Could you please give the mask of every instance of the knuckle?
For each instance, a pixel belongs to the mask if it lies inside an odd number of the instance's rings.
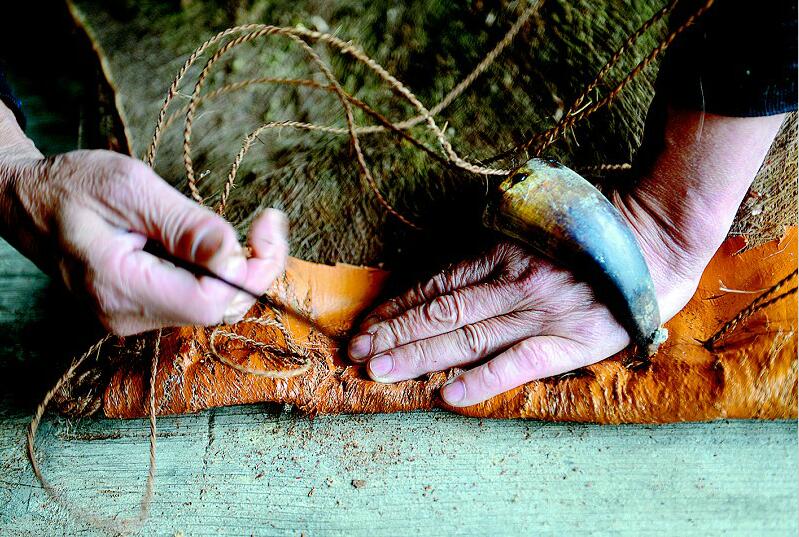
[[[484,365],[480,370],[479,382],[486,391],[495,392],[500,390],[503,382],[503,377],[494,360],[491,360]]]
[[[535,309],[541,310],[547,314],[555,315],[570,301],[566,299],[570,296],[568,283],[565,277],[567,271],[561,271],[535,263],[521,271],[511,285],[515,294],[523,304],[535,304]]]
[[[402,318],[395,318],[384,323],[375,334],[375,346],[378,348],[392,348],[404,342],[409,332],[407,325],[407,321]]]
[[[143,188],[144,185],[137,181],[135,163],[132,159],[112,157],[107,159],[99,165],[98,174],[103,181],[104,185],[110,194],[121,199],[127,199],[126,196],[134,195],[137,188]]]
[[[414,345],[414,351],[409,362],[413,372],[418,375],[429,372],[437,369],[435,365],[436,361],[436,358],[431,351],[432,350],[427,344]]]
[[[452,294],[438,296],[425,306],[422,313],[428,322],[450,325],[456,324],[461,317],[463,312],[462,300],[458,295]]]
[[[410,295],[412,299],[414,298],[418,301],[427,301],[428,294],[425,290],[426,285],[419,282],[412,289]]]
[[[137,179],[140,171],[143,164],[134,159],[120,155],[110,153],[105,160],[105,169],[110,177],[117,181],[127,182],[131,182]]]
[[[448,289],[453,289],[457,287],[459,283],[453,271],[449,270],[445,270],[435,275],[432,280],[432,283],[436,291],[440,293]]]
[[[397,312],[401,311],[401,300],[397,297],[393,297],[387,301],[380,307],[375,310],[375,314],[382,319],[388,318]]]
[[[545,352],[539,347],[525,341],[520,346],[519,351],[515,358],[515,365],[519,371],[523,371],[531,373],[537,377],[546,376],[551,369],[552,364],[552,360],[549,354]]]
[[[143,164],[139,163],[133,159],[117,155],[113,155],[98,162],[95,166],[94,180],[98,193],[105,198],[115,206],[120,207],[127,207],[137,201],[141,196],[141,190],[148,187],[142,181],[142,177],[138,170]]]
[[[472,357],[481,357],[487,352],[488,346],[488,336],[485,331],[479,327],[471,324],[465,326],[461,332],[462,336],[462,346],[469,352]]]
[[[528,298],[535,296],[541,293],[542,285],[542,280],[540,272],[537,268],[531,268],[531,269],[523,271],[516,280],[517,291],[519,295]]]

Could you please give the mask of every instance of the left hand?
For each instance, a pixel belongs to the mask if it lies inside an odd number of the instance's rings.
[[[360,334],[352,340],[349,349],[350,357],[356,361],[368,360],[367,372],[375,381],[392,382],[415,378],[426,373],[471,364],[491,356],[489,361],[460,375],[441,390],[446,404],[454,406],[472,405],[532,380],[560,374],[595,362],[622,350],[629,342],[629,337],[605,306],[596,301],[588,284],[575,280],[571,273],[532,253],[515,242],[502,242],[481,257],[458,264],[438,274],[428,281],[381,305],[363,322]]]
[[[368,361],[367,372],[375,381],[392,382],[414,378],[423,374],[490,360],[459,375],[442,388],[441,395],[448,405],[461,407],[475,404],[533,380],[556,375],[605,359],[628,346],[629,336],[605,306],[596,300],[589,285],[574,278],[571,273],[534,254],[515,242],[505,241],[478,258],[458,264],[373,310],[349,345],[349,355],[356,362]],[[783,117],[732,118],[695,111],[668,108],[660,152],[652,165],[631,190],[613,193],[610,197],[636,238],[652,275],[662,322],[666,322],[686,304],[695,291],[702,272],[725,237],[738,208],[781,123]]]

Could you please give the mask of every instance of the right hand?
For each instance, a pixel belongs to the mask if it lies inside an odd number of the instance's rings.
[[[52,275],[60,277],[71,291],[88,299],[105,328],[122,336],[162,327],[189,324],[209,325],[240,320],[255,300],[213,278],[196,276],[141,250],[149,238],[157,241],[176,257],[207,267],[211,271],[258,294],[265,292],[277,276],[283,272],[288,253],[286,217],[278,210],[267,210],[253,222],[249,237],[252,257],[246,258],[232,226],[221,217],[185,197],[138,160],[107,151],[77,151],[46,159],[29,152],[25,158],[16,153],[0,160],[3,190],[0,202],[3,234],[15,247]]]

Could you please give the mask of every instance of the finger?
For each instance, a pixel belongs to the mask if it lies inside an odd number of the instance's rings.
[[[128,315],[120,315],[114,316],[113,323],[101,318],[104,326],[111,332],[116,335],[125,337],[171,326],[164,322],[154,319],[144,318],[137,314],[130,314]]]
[[[501,258],[501,253],[498,249],[494,249],[488,254],[456,264],[438,273],[425,282],[421,282],[404,293],[383,303],[374,309],[364,320],[360,327],[363,332],[376,323],[393,317],[411,308],[415,307],[431,300],[435,297],[452,291],[456,289],[476,284],[482,281],[490,275]]]
[[[276,250],[288,250],[288,221],[284,213],[275,209],[266,209],[252,222],[248,239],[248,243],[252,249],[253,256],[264,259],[272,257]]]
[[[398,347],[374,357],[368,362],[367,371],[372,379],[382,382],[394,382],[415,378],[426,373],[443,370],[456,366],[462,366],[498,352],[532,335],[537,334],[541,327],[540,317],[536,312],[524,311],[493,318],[467,325],[452,332]]]
[[[180,258],[206,267],[215,273],[238,284],[242,284],[246,273],[243,269],[244,256],[233,227],[220,216],[188,199],[158,176],[153,170],[140,161],[119,156],[111,156],[107,162],[108,172],[114,174],[116,179],[109,182],[108,191],[104,193],[107,210],[115,211],[115,217],[110,221],[122,221],[128,225],[119,226],[143,234],[158,241],[172,254]]]
[[[373,355],[416,341],[447,333],[473,323],[504,314],[510,311],[518,301],[518,297],[511,286],[493,282],[454,290],[448,293],[436,296],[428,302],[410,309],[394,317],[371,325],[366,332],[362,332],[353,338],[349,346],[349,356],[356,361],[362,361]]]
[[[214,324],[220,321],[226,306],[234,294],[230,286],[211,278],[197,278],[189,272],[165,262],[141,250],[147,238],[142,235],[121,230],[112,226],[94,212],[88,211],[67,219],[68,235],[74,239],[73,250],[82,254],[84,261],[70,269],[65,263],[61,266],[71,274],[64,274],[70,288],[85,287],[94,300],[102,321],[111,330],[120,335],[127,335],[143,329],[184,324]]]
[[[284,272],[288,254],[287,232],[288,226],[286,217],[282,212],[272,209],[268,209],[255,220],[251,227],[248,241],[253,255],[247,262],[247,276],[243,287],[257,295],[265,293],[275,279]],[[223,321],[229,324],[240,321],[255,302],[254,296],[242,292],[238,292],[226,309]]]
[[[140,304],[141,317],[158,320],[163,326],[186,325],[213,325],[222,322],[225,313],[237,292],[234,288],[218,280],[205,276],[198,278],[186,270],[172,266],[145,252],[138,250],[130,252],[120,265],[120,276],[124,286],[124,292],[131,302]]]
[[[443,387],[441,393],[442,397],[447,404],[457,407],[474,405],[530,381],[561,374],[605,358],[611,354],[604,354],[578,342],[558,336],[539,336],[524,340],[486,363],[460,375]]]

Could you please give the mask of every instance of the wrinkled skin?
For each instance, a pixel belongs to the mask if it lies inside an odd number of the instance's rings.
[[[452,266],[401,295],[377,307],[366,319],[349,345],[349,355],[355,362],[367,361],[369,376],[380,382],[395,382],[455,366],[470,368],[442,387],[442,397],[451,406],[469,406],[530,381],[563,373],[609,357],[628,345],[629,337],[603,304],[596,301],[588,284],[576,280],[566,268],[558,267],[514,242],[504,241],[480,257]],[[732,118],[691,111],[669,110],[657,158],[632,190],[615,192],[610,197],[635,234],[655,283],[662,320],[667,321],[683,307],[695,291],[700,275],[727,234],[738,208],[784,117]]]
[[[45,159],[22,133],[10,111],[0,103],[0,232],[12,245],[92,305],[104,327],[121,336],[161,327],[188,324],[208,325],[239,320],[254,303],[254,299],[213,278],[196,276],[142,250],[148,238],[158,241],[174,256],[202,266],[260,295],[284,269],[288,251],[286,220],[281,212],[268,209],[253,222],[249,237],[251,257],[246,258],[232,227],[223,218],[187,199],[140,161],[108,151],[78,151]]]

